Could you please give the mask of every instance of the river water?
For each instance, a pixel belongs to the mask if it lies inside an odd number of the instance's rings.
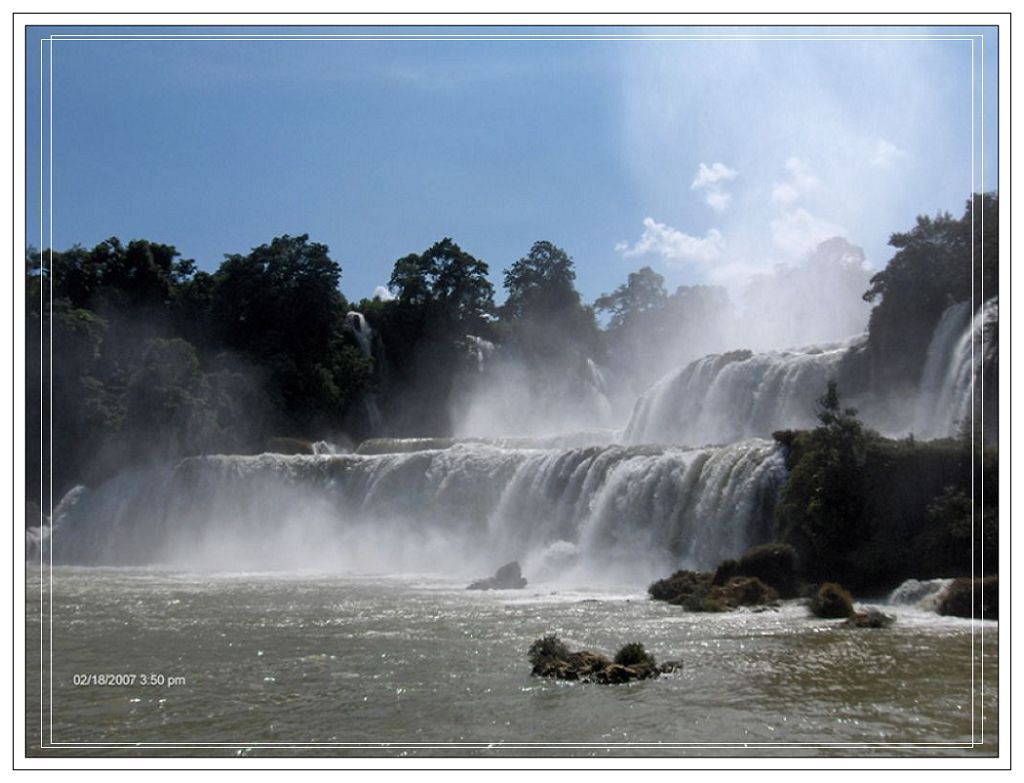
[[[317,573],[211,573],[142,568],[28,567],[28,753],[38,754],[42,735],[45,755],[445,755],[890,756],[989,755],[996,753],[998,624],[950,618],[907,607],[885,607],[898,618],[895,627],[882,630],[841,630],[836,621],[811,618],[800,602],[786,602],[778,611],[695,614],[647,598],[640,584],[616,590],[530,584],[524,591],[466,592],[464,582],[426,575],[342,576]],[[570,647],[612,653],[625,642],[640,640],[659,660],[681,659],[683,670],[656,680],[613,686],[532,679],[525,653],[534,638],[556,632]],[[95,685],[99,675],[135,675],[130,685]]]

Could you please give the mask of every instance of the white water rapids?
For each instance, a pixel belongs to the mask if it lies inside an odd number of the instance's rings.
[[[814,403],[838,369],[839,363],[851,345],[858,340],[798,350],[755,354],[743,351],[705,357],[690,364],[656,384],[637,402],[623,438],[628,443],[687,443],[691,444],[728,443],[744,438],[766,436],[776,429],[814,426]]]
[[[785,469],[777,444],[754,440],[711,451],[611,446],[560,450],[510,449],[475,443],[399,454],[314,456],[209,456],[123,475],[93,490],[79,489],[62,507],[52,538],[54,561],[117,565],[155,563],[250,569],[312,567],[351,572],[437,571],[487,574],[507,560],[519,559],[528,578],[545,580],[563,576],[606,581],[620,573],[654,575],[681,564],[708,568],[769,536],[770,509]]]

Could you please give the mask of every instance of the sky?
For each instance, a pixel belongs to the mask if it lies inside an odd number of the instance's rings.
[[[167,242],[211,272],[228,253],[243,253],[282,234],[305,234],[326,245],[342,268],[342,291],[356,301],[387,281],[395,260],[448,237],[489,264],[500,302],[502,272],[540,240],[552,241],[574,257],[578,288],[587,302],[625,282],[628,273],[648,264],[665,277],[667,286],[720,283],[737,289],[752,274],[799,261],[820,241],[839,235],[864,248],[869,265],[881,269],[892,255],[888,236],[912,227],[916,214],[962,213],[971,189],[997,190],[997,56],[995,28],[486,28],[284,28],[29,28],[27,75],[27,237],[32,245],[60,249],[114,237]],[[304,34],[379,34],[398,40],[280,40]],[[47,44],[41,71],[39,40],[55,34],[76,36]],[[40,139],[43,143],[44,215],[40,220]],[[199,34],[222,36],[203,40],[159,39]],[[541,40],[502,38],[523,33],[552,36]],[[45,200],[52,174],[53,218]],[[256,32],[260,40],[223,39]],[[494,40],[449,39],[452,35],[499,38]]]

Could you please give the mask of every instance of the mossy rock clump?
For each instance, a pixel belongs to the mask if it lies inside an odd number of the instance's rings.
[[[656,677],[680,669],[682,665],[679,661],[670,661],[659,666],[653,655],[649,654],[641,643],[631,642],[620,649],[613,661],[603,655],[586,650],[572,652],[553,634],[534,641],[527,653],[532,666],[532,675],[570,681],[596,682],[604,684],[614,684]]]
[[[706,612],[710,613],[730,611],[733,607],[721,600],[717,593],[713,593],[712,589],[706,589],[687,595],[683,600],[676,602],[672,602],[682,607],[685,611],[692,612]]]
[[[717,586],[721,586],[726,584],[734,577],[740,575],[740,570],[739,563],[733,559],[727,559],[719,564],[715,571],[711,581],[712,585]]]
[[[887,628],[894,624],[896,618],[891,615],[886,614],[875,608],[870,608],[863,612],[855,612],[848,617],[845,622],[840,624],[841,627],[850,628],[868,628],[872,629]]]
[[[711,575],[695,571],[679,570],[668,577],[657,581],[649,586],[648,592],[652,599],[683,605],[690,597],[706,593],[711,583]]]
[[[751,548],[742,555],[738,563],[737,575],[755,577],[776,590],[781,598],[793,598],[797,596],[799,587],[797,554],[794,548],[788,544],[770,543]]]
[[[816,617],[828,619],[852,617],[854,613],[852,596],[846,590],[836,583],[828,582],[822,585],[810,603],[810,610]]]
[[[729,609],[745,606],[768,606],[777,602],[779,595],[776,590],[756,577],[738,576],[729,580],[725,585],[712,588],[708,595],[711,602],[723,605]]]
[[[938,614],[959,617],[998,620],[998,576],[991,576],[979,579],[963,578],[955,579],[948,587],[938,607]]]
[[[755,577],[738,576],[731,579],[725,584],[716,586],[707,584],[688,594],[678,601],[673,601],[689,612],[728,612],[740,607],[755,606],[770,606],[775,604],[779,597],[776,591]]]
[[[726,612],[742,606],[771,606],[779,599],[779,591],[756,576],[734,573],[741,568],[737,561],[727,560],[720,565],[714,574],[682,570],[665,579],[657,581],[648,588],[649,595],[656,600],[662,600],[692,612]]]

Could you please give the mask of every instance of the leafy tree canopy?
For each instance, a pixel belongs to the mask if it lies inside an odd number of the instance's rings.
[[[494,313],[493,286],[487,278],[489,265],[463,250],[449,238],[444,238],[420,254],[410,254],[396,261],[389,285],[401,304],[425,308],[446,325],[457,331],[477,333],[487,325]]]
[[[247,255],[228,255],[214,276],[211,297],[212,318],[225,345],[257,357],[268,357],[284,353],[297,357],[300,361],[319,352],[341,324],[347,305],[338,288],[341,276],[341,267],[329,257],[327,245],[309,241],[308,235],[294,236],[284,235],[256,248]],[[203,279],[194,283],[189,294],[203,298],[207,281]]]
[[[580,297],[574,285],[576,275],[572,260],[564,250],[547,241],[539,241],[534,243],[528,255],[518,260],[504,272],[504,285],[509,295],[502,309],[502,316],[509,320],[517,320],[526,317],[546,317],[580,306]]]
[[[620,329],[636,319],[640,314],[656,310],[664,306],[668,299],[663,276],[655,272],[650,267],[646,266],[636,272],[630,273],[625,284],[620,286],[611,293],[602,295],[594,302],[594,309],[599,312],[605,312],[611,314],[610,329]]]

